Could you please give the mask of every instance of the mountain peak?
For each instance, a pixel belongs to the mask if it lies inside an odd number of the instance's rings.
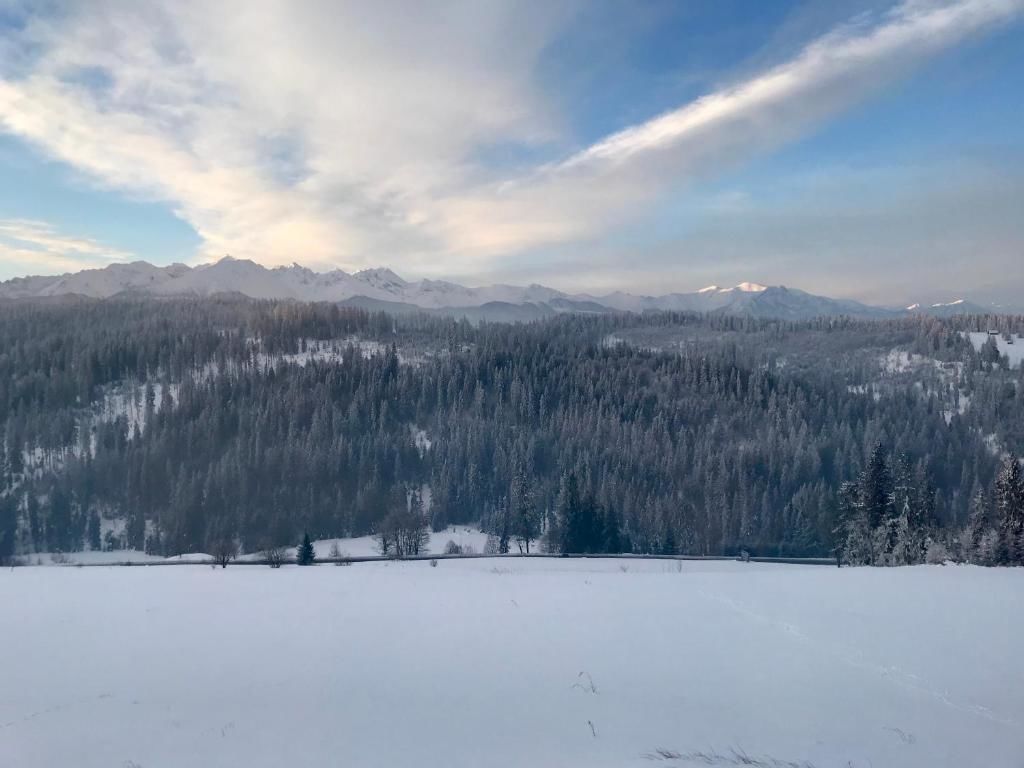
[[[768,290],[768,287],[754,282],[745,281],[737,284],[731,287],[721,288],[716,285],[711,285],[699,290],[697,294],[727,294],[735,292],[744,293],[760,293]]]
[[[420,311],[487,316],[490,306],[521,307],[515,319],[548,316],[556,312],[685,311],[791,318],[848,315],[863,317],[891,317],[916,311],[939,315],[987,311],[962,299],[925,308],[915,305],[902,310],[871,307],[857,302],[817,296],[798,290],[744,282],[727,289],[712,284],[696,292],[646,296],[619,291],[596,297],[585,293],[572,294],[535,284],[524,287],[506,284],[472,287],[440,280],[407,281],[387,267],[365,269],[353,275],[339,269],[323,273],[297,265],[269,269],[251,260],[228,257],[196,268],[178,264],[161,268],[144,262],[117,264],[67,275],[18,278],[0,283],[0,299],[36,298],[66,295],[78,295],[104,299],[122,294],[162,296],[209,296],[219,294],[238,294],[257,299],[348,303],[399,308],[403,311]]]
[[[251,259],[241,259],[233,257],[229,255],[225,255],[220,259],[207,263],[198,266],[197,269],[204,270],[218,269],[222,270],[251,268],[256,267],[266,269]]]
[[[384,267],[378,268],[370,268],[359,271],[354,274],[356,278],[372,285],[383,285],[404,286],[409,284],[391,269]]]

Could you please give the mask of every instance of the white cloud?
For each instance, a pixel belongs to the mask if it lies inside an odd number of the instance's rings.
[[[447,189],[464,187],[473,175],[467,159],[477,146],[496,140],[531,142],[552,135],[555,120],[530,87],[533,64],[561,18],[557,10],[525,17],[511,3],[469,0],[444,4],[314,3],[260,2],[156,2],[145,4],[103,1],[75,6],[56,19],[33,18],[23,33],[25,46],[42,51],[27,74],[0,80],[0,125],[108,186],[170,203],[203,239],[206,254],[248,256],[271,262],[359,263],[392,248],[424,248],[432,244],[421,222],[431,199]]]
[[[559,113],[541,94],[536,72],[539,56],[571,18],[572,3],[521,4],[497,0],[456,0],[446,3],[289,3],[282,0],[157,0],[147,3],[96,0],[51,19],[33,18],[22,33],[18,73],[0,74],[0,128],[19,135],[107,186],[169,203],[201,236],[205,258],[229,253],[273,264],[290,262],[355,267],[384,262],[412,272],[481,273],[495,269],[500,258],[533,248],[590,239],[630,218],[665,190],[713,173],[790,140],[941,51],[1021,12],[1024,0],[909,1],[873,23],[862,18],[811,44],[791,60],[582,149],[564,161],[502,180],[472,161],[478,150],[497,143],[532,145],[564,139]]]
[[[102,267],[114,262],[127,261],[133,254],[108,247],[92,239],[67,235],[59,232],[48,223],[34,220],[16,219],[0,220],[0,265],[13,274],[78,271],[89,267]]]
[[[541,169],[528,178],[498,185],[454,201],[447,211],[449,241],[469,250],[495,253],[581,238],[627,219],[670,187],[707,177],[790,140],[888,84],[934,54],[1024,12],[1023,0],[960,0],[951,4],[913,0],[899,6],[872,26],[864,16],[810,44],[796,58],[667,113],[614,134],[561,162]]]

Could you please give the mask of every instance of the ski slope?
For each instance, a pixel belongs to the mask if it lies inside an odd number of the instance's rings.
[[[822,767],[1017,766],[1024,751],[1024,676],[1020,640],[1024,633],[1024,569],[925,566],[899,569],[861,569],[709,562],[505,559],[365,564],[342,567],[19,568],[0,571],[0,598],[5,624],[0,645],[0,765],[42,768],[329,765],[459,768],[700,765],[677,759],[651,759],[655,751],[730,754],[730,750]]]

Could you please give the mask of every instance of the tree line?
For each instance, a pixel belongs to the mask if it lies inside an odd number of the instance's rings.
[[[395,317],[329,305],[218,300],[9,302],[0,307],[0,555],[121,546],[157,553],[256,551],[294,541],[306,530],[316,538],[374,534],[389,552],[412,553],[422,547],[422,527],[477,522],[494,535],[496,550],[720,554],[829,555],[840,545],[852,560],[878,563],[917,559],[926,541],[948,544],[974,518],[998,528],[998,513],[979,517],[977,498],[993,499],[1002,450],[1024,450],[1021,372],[978,353],[962,335],[964,319],[772,321],[683,314],[564,316],[528,324],[478,324],[426,316]],[[863,389],[871,359],[856,351],[887,349],[891,344],[952,366],[954,381],[921,371],[875,391]],[[607,341],[634,331],[694,333],[699,342],[668,348]],[[950,406],[962,394],[967,407]]]

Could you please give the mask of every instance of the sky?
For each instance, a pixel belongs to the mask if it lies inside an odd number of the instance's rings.
[[[0,0],[0,277],[62,273],[127,261],[199,264],[229,255],[273,266],[300,264],[319,270],[388,266],[407,278],[445,278],[470,284],[538,282],[567,291],[661,293],[751,281],[878,303],[960,299],[1024,303],[1024,0],[718,0],[713,3],[684,0],[467,0],[338,2],[334,0]]]

